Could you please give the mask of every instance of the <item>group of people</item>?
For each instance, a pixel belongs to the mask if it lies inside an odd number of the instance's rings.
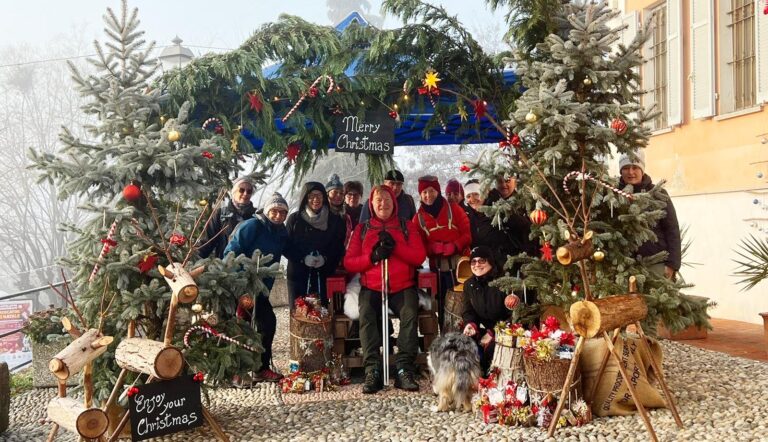
[[[415,360],[418,352],[417,316],[418,312],[417,271],[428,258],[430,270],[438,273],[438,323],[443,327],[446,292],[455,284],[455,269],[461,256],[469,256],[473,276],[464,284],[464,333],[476,339],[484,368],[490,364],[494,346],[493,325],[510,314],[504,302],[507,295],[488,283],[500,275],[508,257],[524,252],[531,256],[539,256],[539,242],[530,239],[531,220],[523,213],[512,213],[497,227],[480,207],[512,197],[518,184],[514,177],[498,177],[495,189],[484,195],[478,182],[471,180],[463,185],[453,178],[447,182],[444,196],[437,176],[418,177],[418,209],[413,197],[402,191],[405,179],[401,171],[393,170],[387,173],[383,182],[373,187],[362,204],[363,186],[358,180],[343,183],[335,173],[327,183],[308,182],[303,185],[298,210],[288,215],[288,203],[279,193],[273,194],[261,210],[255,210],[250,200],[255,184],[247,178],[239,178],[233,184],[230,203],[215,215],[208,228],[209,242],[200,254],[222,256],[230,252],[251,256],[257,249],[279,261],[284,255],[288,262],[286,277],[291,307],[297,298],[313,293],[327,306],[326,278],[337,273],[360,274],[361,290],[359,297],[360,335],[365,373],[363,393],[370,394],[383,389],[381,346],[381,296],[387,292],[390,309],[400,320],[397,344],[395,388],[417,392]],[[680,265],[680,242],[675,213],[670,200],[666,216],[654,230],[659,240],[642,247],[639,252],[648,256],[664,249],[670,256],[660,271],[672,279]],[[270,366],[276,319],[267,294],[260,294],[256,301],[256,323],[263,338],[262,369],[256,375],[256,380],[275,381],[283,377]],[[621,185],[633,185],[635,192],[648,191],[653,185],[644,168],[642,157],[621,159]],[[525,302],[532,304],[537,300],[529,290]],[[273,280],[264,282],[271,291]],[[513,305],[521,301],[513,295]]]

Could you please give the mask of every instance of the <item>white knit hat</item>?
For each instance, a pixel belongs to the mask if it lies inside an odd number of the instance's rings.
[[[645,165],[644,152],[641,150],[635,153],[634,157],[628,154],[624,154],[620,157],[619,164],[619,170],[623,169],[626,166],[633,165],[645,171]]]
[[[274,208],[283,210],[288,211],[288,205],[286,201],[280,193],[276,192],[271,195],[271,196],[266,202],[264,208],[264,212],[267,213]]]
[[[465,185],[464,187],[464,191],[466,195],[473,193],[481,194],[481,186],[480,184],[475,182],[471,182],[471,183]]]
[[[251,185],[251,187],[255,189],[255,185],[250,176],[242,176],[237,178],[236,178],[233,183],[231,191],[232,195],[236,194],[237,193],[239,188],[239,184],[243,183],[247,183]]]

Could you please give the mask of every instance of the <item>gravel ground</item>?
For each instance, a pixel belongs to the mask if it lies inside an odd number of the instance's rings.
[[[362,398],[358,384],[335,394],[282,395],[275,384],[261,384],[250,390],[220,389],[211,392],[211,410],[234,441],[327,441],[378,440],[401,441],[486,440],[547,441],[546,432],[537,428],[519,428],[484,424],[469,413],[433,413],[428,409],[435,401],[425,382],[420,393],[389,392]],[[677,398],[684,429],[677,429],[671,414],[665,409],[650,411],[652,422],[660,440],[768,441],[768,364],[704,350],[676,342],[664,341],[664,369],[669,384]],[[10,431],[0,436],[0,440],[15,441],[44,440],[50,426],[38,424],[48,400],[55,395],[55,389],[40,389],[12,398]],[[583,427],[561,429],[556,434],[558,441],[643,441],[649,438],[641,419],[636,416],[601,418]],[[278,308],[278,333],[275,346],[275,364],[284,371],[288,361],[287,308]],[[209,431],[174,434],[157,440],[190,442],[215,440]],[[60,433],[57,441],[76,441],[74,437]]]

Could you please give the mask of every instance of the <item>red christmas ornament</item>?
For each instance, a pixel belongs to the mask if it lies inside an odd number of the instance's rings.
[[[223,126],[216,126],[214,129],[214,133],[220,135],[224,133],[224,129]]]
[[[238,305],[244,309],[250,311],[254,306],[254,298],[249,295],[241,295],[238,301]]]
[[[157,254],[152,253],[145,256],[137,265],[138,269],[142,274],[146,274],[150,270],[155,267],[158,260]]]
[[[201,372],[197,372],[193,377],[193,381],[198,382],[202,382],[204,379],[204,374]]]
[[[319,90],[318,88],[313,86],[312,88],[311,86],[308,92],[308,96],[311,98],[316,98],[319,94]]]
[[[417,88],[418,95],[425,95],[429,93],[429,90],[425,87],[421,87]]]
[[[394,111],[390,111],[388,114],[391,118],[396,120],[400,117],[399,116],[398,112],[393,110]]]
[[[487,109],[487,103],[483,100],[478,99],[473,101],[474,110],[476,118],[479,119],[486,115]]]
[[[547,213],[541,209],[536,209],[530,213],[529,217],[532,223],[533,223],[537,225],[542,225],[547,221],[548,217]]]
[[[520,300],[518,296],[514,294],[510,294],[505,297],[505,298],[504,302],[505,306],[508,310],[512,310],[515,309],[520,302]]]
[[[263,108],[263,103],[259,95],[255,93],[251,92],[247,92],[247,97],[249,101],[250,109],[259,112],[261,112]]]
[[[517,148],[518,147],[521,145],[521,141],[520,137],[516,134],[513,134],[512,138],[511,139],[511,144],[515,147]]]
[[[202,156],[207,159],[211,159],[215,157],[214,156],[211,152],[207,151],[203,151],[205,152],[202,152]]]
[[[123,192],[123,197],[126,201],[133,202],[137,201],[141,198],[142,194],[140,187],[135,184],[136,183],[132,183],[124,187]]]
[[[184,235],[177,233],[173,233],[170,238],[169,240],[171,244],[175,245],[180,246],[184,245],[187,241],[187,239]]]
[[[299,154],[301,149],[301,145],[298,143],[293,143],[289,144],[286,149],[286,158],[287,156],[289,162],[291,163],[295,162],[296,159]]]
[[[471,168],[464,164],[460,166],[459,170],[462,172],[467,172],[471,171]]]
[[[552,249],[550,244],[547,240],[544,244],[540,249],[542,253],[542,255],[541,259],[546,261],[549,262],[553,262],[553,258]]]
[[[611,128],[616,134],[620,136],[626,133],[628,127],[626,122],[620,118],[617,117],[612,120],[611,124]]]
[[[137,387],[133,386],[134,387],[130,387],[127,392],[127,396],[130,397],[134,396],[134,395],[139,393],[139,389]]]

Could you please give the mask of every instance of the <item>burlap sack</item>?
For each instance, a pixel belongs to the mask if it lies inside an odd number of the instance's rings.
[[[587,397],[591,394],[602,359],[607,350],[607,346],[602,338],[594,338],[588,340],[585,344],[580,360],[585,399],[591,401],[593,413],[597,416],[629,415],[636,412],[636,407],[624,382],[615,359],[609,358],[608,363],[593,397]],[[653,384],[656,378],[651,367],[651,356],[655,359],[657,366],[661,367],[662,359],[662,350],[657,341],[649,341],[651,355],[638,345],[639,341],[637,337],[631,337],[626,340],[619,338],[615,346],[617,352],[621,357],[622,363],[630,377],[640,402],[646,408],[656,408],[665,407],[663,397]]]

